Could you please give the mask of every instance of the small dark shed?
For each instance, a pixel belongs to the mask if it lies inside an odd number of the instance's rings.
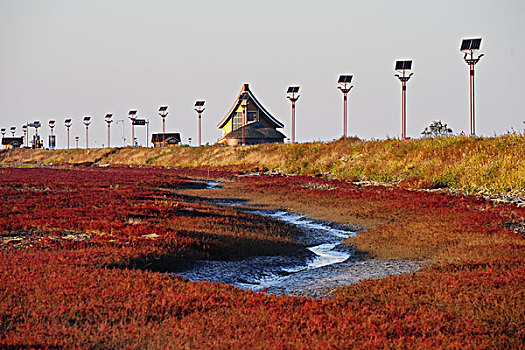
[[[152,142],[154,145],[154,147],[171,147],[180,145],[181,141],[180,133],[158,133],[156,134],[152,134]]]

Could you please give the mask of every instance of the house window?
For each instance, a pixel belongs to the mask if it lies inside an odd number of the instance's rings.
[[[233,118],[233,121],[232,130],[236,130],[237,129],[243,125],[243,113],[241,112],[236,112]]]
[[[257,111],[248,111],[247,118],[247,123],[251,122],[255,122],[258,121],[258,115]]]

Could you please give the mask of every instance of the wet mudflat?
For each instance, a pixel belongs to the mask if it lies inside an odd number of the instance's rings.
[[[323,297],[330,296],[330,290],[366,279],[375,278],[381,278],[391,275],[414,272],[421,267],[421,263],[410,260],[380,260],[364,258],[351,247],[340,244],[345,239],[357,233],[351,229],[343,225],[329,223],[308,218],[301,214],[280,210],[276,211],[266,210],[250,210],[250,212],[260,215],[272,217],[285,223],[295,225],[302,234],[296,240],[307,248],[303,253],[292,256],[259,256],[233,261],[202,260],[197,262],[189,269],[177,274],[194,281],[219,281],[254,290],[266,289],[269,293],[295,295],[313,297]],[[230,200],[218,203],[225,205],[233,205],[240,204]]]

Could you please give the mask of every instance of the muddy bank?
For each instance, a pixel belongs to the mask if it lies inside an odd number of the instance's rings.
[[[356,235],[356,230],[352,227],[308,218],[302,214],[280,210],[252,210],[246,207],[242,209],[258,215],[271,217],[284,223],[296,226],[302,234],[295,239],[307,249],[304,253],[292,256],[260,256],[232,261],[217,261],[207,260],[197,261],[190,269],[177,273],[186,278],[196,281],[219,281],[254,290],[266,290],[271,293],[313,297],[327,297],[333,289],[366,279],[381,278],[391,275],[414,272],[421,267],[421,263],[409,260],[384,260],[370,259],[355,251],[353,247],[341,244],[346,238]],[[242,202],[229,199],[214,199],[216,204],[231,206],[240,206]],[[209,182],[210,188],[216,188],[219,183]]]

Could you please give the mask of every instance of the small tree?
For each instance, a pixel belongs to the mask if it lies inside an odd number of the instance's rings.
[[[444,124],[440,121],[433,121],[429,126],[425,128],[421,134],[425,137],[437,137],[448,136],[452,134],[453,130],[446,125],[448,124]]]

